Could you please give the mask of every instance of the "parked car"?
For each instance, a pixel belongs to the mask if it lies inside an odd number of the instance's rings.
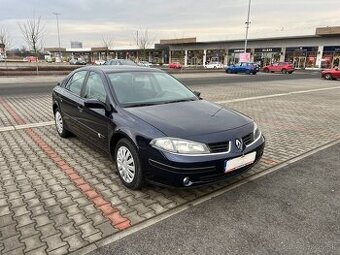
[[[169,64],[168,67],[172,69],[181,69],[182,67],[182,65],[178,62],[173,62]]]
[[[250,62],[241,62],[239,63],[230,65],[225,67],[225,71],[228,73],[239,73],[254,74],[254,75],[259,71],[259,67],[257,64]]]
[[[220,69],[224,68],[224,65],[220,62],[211,62],[209,63],[204,65],[204,68],[209,69]]]
[[[125,186],[132,189],[139,189],[146,182],[182,187],[194,186],[217,181],[244,173],[254,165],[262,157],[265,141],[258,127],[252,119],[235,111],[202,99],[199,92],[194,92],[165,72],[153,68],[126,66],[87,66],[76,70],[66,77],[63,82],[53,89],[53,111],[55,119],[56,131],[62,137],[67,137],[71,132],[86,140],[105,151],[110,155],[114,162],[118,175]]]
[[[153,64],[147,61],[141,61],[137,63],[139,64],[138,65],[147,67],[151,67]]]
[[[26,62],[38,62],[38,58],[34,56],[28,56],[24,58],[23,61]]]
[[[328,80],[339,79],[340,77],[340,69],[337,67],[336,67],[332,69],[327,69],[322,71],[321,74],[322,78],[324,78]]]
[[[72,58],[69,62],[70,65],[85,65],[87,64],[85,60],[81,58]]]
[[[277,62],[279,63],[274,63],[270,65],[264,66],[263,69],[264,72],[280,72],[285,74],[288,73],[290,74],[294,72],[295,70],[294,66],[291,63],[287,62]]]
[[[103,65],[107,62],[104,60],[95,60],[94,64],[99,65]]]
[[[125,65],[132,66],[136,66],[138,65],[134,62],[128,59],[112,59],[107,61],[106,60],[105,65]]]

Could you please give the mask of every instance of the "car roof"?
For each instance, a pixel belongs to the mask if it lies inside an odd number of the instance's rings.
[[[76,70],[99,71],[99,70],[105,73],[109,73],[130,72],[165,72],[161,70],[156,68],[144,67],[140,66],[116,65],[99,65],[97,66],[88,66],[82,67]]]

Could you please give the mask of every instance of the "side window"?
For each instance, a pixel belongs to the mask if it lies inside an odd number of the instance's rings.
[[[87,82],[85,86],[84,95],[83,97],[89,99],[96,99],[104,103],[106,102],[106,97],[107,95],[105,90],[104,85],[100,76],[100,75],[94,72],[90,72],[89,76],[88,77]]]
[[[85,78],[87,71],[79,71],[81,72],[76,72],[71,78],[68,82],[65,87],[66,88],[75,94],[79,96],[80,96],[80,94],[83,82]]]

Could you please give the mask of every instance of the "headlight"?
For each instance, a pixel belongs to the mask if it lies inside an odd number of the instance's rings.
[[[253,137],[254,142],[256,140],[261,136],[261,132],[258,127],[256,123],[254,122]]]
[[[150,145],[159,149],[171,152],[178,153],[189,154],[193,154],[210,153],[209,149],[208,148],[205,144],[186,140],[177,138],[165,137],[163,138],[159,138],[153,139],[150,143]]]

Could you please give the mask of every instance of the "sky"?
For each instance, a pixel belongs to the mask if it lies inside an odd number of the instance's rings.
[[[147,31],[152,44],[162,39],[174,39],[186,37],[196,37],[198,41],[210,41],[236,39],[245,39],[245,23],[247,14],[248,0],[207,0],[203,1],[195,0],[0,0],[0,28],[4,27],[9,31],[12,48],[20,48],[27,45],[24,40],[18,25],[35,16],[40,16],[44,27],[43,47],[58,47],[56,17],[53,12],[60,13],[59,19],[61,47],[69,48],[71,40],[83,42],[83,47],[103,47],[102,38],[113,38],[113,48],[136,48],[135,36],[137,31]],[[304,35],[315,34],[315,28],[322,26],[340,26],[340,9],[339,0],[252,0],[251,5],[249,38],[261,38],[281,36]]]

